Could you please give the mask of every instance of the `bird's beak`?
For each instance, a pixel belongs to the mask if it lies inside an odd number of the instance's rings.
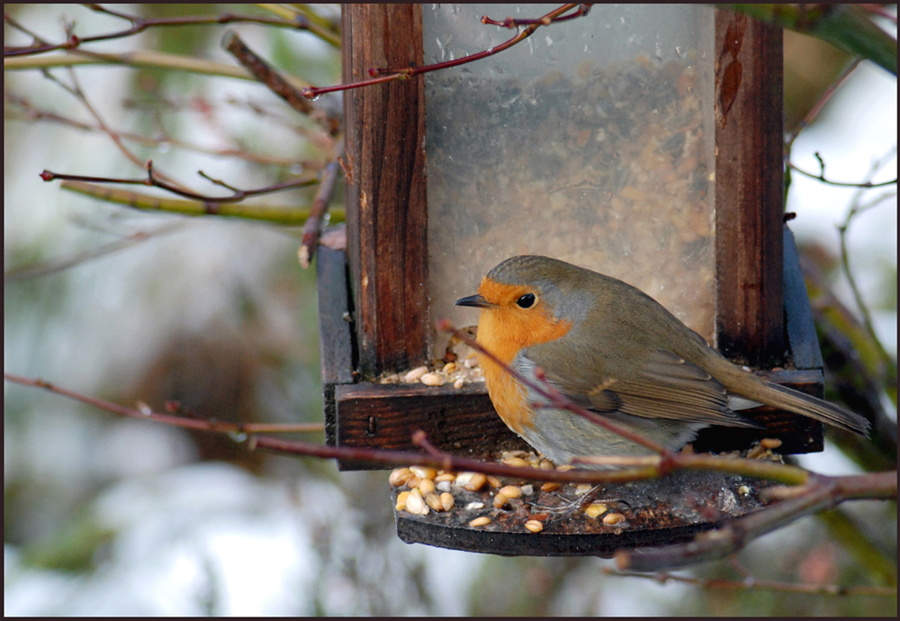
[[[493,308],[497,306],[489,302],[479,294],[474,295],[462,298],[456,301],[454,305],[461,306],[468,306],[482,308]]]

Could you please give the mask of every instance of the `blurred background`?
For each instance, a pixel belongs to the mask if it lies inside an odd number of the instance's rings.
[[[895,615],[897,599],[795,595],[758,590],[740,592],[602,574],[613,562],[594,558],[503,558],[404,544],[396,537],[386,472],[339,473],[332,462],[246,452],[229,438],[120,418],[47,393],[4,383],[4,605],[9,615],[513,615]],[[40,171],[136,178],[145,174],[117,149],[106,133],[72,126],[98,123],[81,101],[38,70],[9,70],[5,70],[4,213],[4,370],[18,375],[38,377],[81,393],[132,406],[140,402],[162,412],[166,400],[177,400],[204,416],[243,422],[317,422],[322,420],[315,272],[298,266],[299,229],[243,220],[141,212],[68,192],[39,178]],[[195,173],[199,170],[245,189],[269,185],[321,166],[333,145],[263,86],[251,81],[142,66],[78,66],[74,75],[92,107],[109,127],[149,138],[124,142],[135,155],[202,193],[223,193]],[[840,227],[852,206],[873,205],[852,219],[846,235],[849,261],[882,343],[896,361],[897,321],[897,217],[895,185],[863,191],[829,185],[794,173],[786,205],[805,260],[841,303],[858,315],[850,287],[840,268]],[[896,178],[897,78],[870,62],[863,62],[793,145],[792,163],[818,174],[817,151],[826,164],[826,177],[845,182],[864,182],[877,161],[874,183]],[[861,501],[845,508],[882,556],[869,564],[829,535],[825,521],[809,517],[751,544],[738,559],[759,580],[850,585],[896,581],[896,505]],[[153,50],[236,64],[219,45],[226,28],[236,31],[253,49],[281,70],[317,86],[340,83],[340,49],[309,33],[252,24],[150,29],[136,36],[90,45],[95,52]],[[811,37],[785,32],[785,128],[794,127],[851,61],[849,55]],[[82,36],[116,31],[128,22],[75,5],[5,5],[6,15],[48,41],[64,41],[66,21]],[[117,5],[116,10],[148,16],[240,14],[272,16],[258,5]],[[830,443],[824,453],[800,457],[800,464],[829,475],[861,471]],[[743,579],[726,561],[676,573],[687,577]],[[309,207],[316,188],[267,195],[264,204]],[[6,45],[29,45],[32,39],[6,22]],[[313,14],[339,25],[339,7],[313,5]],[[83,255],[114,244],[124,247],[88,260]],[[60,83],[73,84],[66,69],[53,68]],[[332,208],[342,209],[343,188],[339,185]],[[885,397],[885,407],[896,421],[895,406]],[[301,438],[322,442],[322,433]]]

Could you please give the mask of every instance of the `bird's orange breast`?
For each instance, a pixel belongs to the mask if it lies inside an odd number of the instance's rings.
[[[521,309],[515,305],[515,301],[529,290],[523,286],[507,285],[485,278],[479,288],[479,294],[497,307],[482,309],[478,327],[477,341],[506,365],[510,365],[521,350],[565,336],[572,328],[572,322],[557,319],[544,307],[539,306],[529,309]],[[527,389],[500,365],[483,354],[478,355],[492,403],[500,416],[509,427],[521,435],[525,426],[531,427],[530,408],[526,401]]]

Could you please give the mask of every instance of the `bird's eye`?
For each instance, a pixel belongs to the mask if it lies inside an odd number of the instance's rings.
[[[530,293],[526,293],[519,298],[516,303],[520,308],[526,309],[532,307],[534,304],[536,299],[534,294]]]

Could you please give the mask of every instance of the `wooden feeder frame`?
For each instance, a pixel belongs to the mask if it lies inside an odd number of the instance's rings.
[[[426,363],[429,357],[428,278],[424,80],[417,78],[344,91],[346,157],[351,171],[346,180],[347,253],[320,247],[317,262],[326,438],[329,445],[416,451],[410,435],[421,428],[439,450],[491,460],[502,450],[528,447],[496,416],[483,384],[438,387],[372,383],[380,373],[403,371]],[[716,320],[717,348],[730,359],[759,368],[758,374],[821,398],[824,394],[823,365],[793,237],[783,221],[783,31],[729,11],[715,10],[716,111],[727,110],[724,125],[717,120],[715,142]],[[348,4],[342,6],[343,82],[366,80],[369,68],[423,65],[422,5]],[[744,412],[768,428],[766,432],[728,428],[705,429],[694,444],[697,450],[745,448],[755,439],[771,437],[782,439],[782,453],[803,453],[823,450],[822,423],[766,406]],[[482,532],[464,528],[448,539],[446,528],[414,525],[398,514],[398,530],[405,541],[509,554],[524,553],[515,542],[487,544]],[[525,553],[559,554],[569,546],[558,538],[539,553],[530,548]],[[740,67],[738,85],[722,77],[732,62]],[[340,460],[341,470],[384,467]],[[671,533],[640,540],[642,546],[671,540]],[[790,370],[770,370],[790,361]],[[691,533],[713,525],[690,528]]]

